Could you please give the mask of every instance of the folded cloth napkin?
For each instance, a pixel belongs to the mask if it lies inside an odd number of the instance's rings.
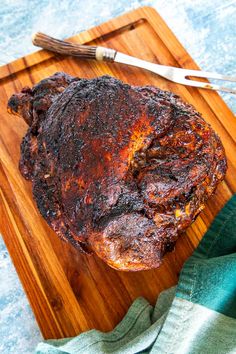
[[[177,287],[162,292],[158,298],[154,309],[143,297],[136,299],[121,322],[113,331],[106,333],[94,330],[83,333],[76,337],[58,340],[48,340],[39,344],[36,349],[36,354],[63,354],[67,353],[74,354],[112,353],[121,354],[147,353],[170,354],[231,354],[236,353],[236,194],[220,212],[203,238],[195,252],[187,261],[182,269]]]

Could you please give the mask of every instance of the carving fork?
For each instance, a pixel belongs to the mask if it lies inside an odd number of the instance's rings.
[[[133,66],[148,70],[169,80],[181,84],[202,88],[222,91],[234,94],[236,94],[236,89],[224,87],[214,84],[199,81],[188,78],[190,77],[214,79],[227,81],[236,82],[236,77],[225,76],[217,73],[208,72],[197,70],[191,70],[156,64],[121,53],[113,49],[97,46],[82,45],[64,41],[56,39],[39,32],[33,36],[32,41],[35,46],[61,54],[74,56],[80,59],[94,59],[98,61],[106,61],[119,63]]]

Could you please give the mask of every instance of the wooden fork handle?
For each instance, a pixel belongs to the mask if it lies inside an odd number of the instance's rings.
[[[116,55],[116,51],[112,49],[99,46],[94,46],[82,45],[64,41],[56,39],[45,34],[38,32],[32,36],[32,40],[33,44],[44,49],[48,50],[65,55],[69,55],[77,57],[81,59],[94,59],[100,61],[114,61]]]

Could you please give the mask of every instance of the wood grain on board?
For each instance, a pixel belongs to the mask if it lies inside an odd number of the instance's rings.
[[[139,296],[143,296],[153,304],[159,292],[177,283],[179,272],[185,260],[192,253],[217,213],[236,190],[236,118],[216,92],[182,86],[168,81],[147,71],[122,65],[79,60],[71,57],[64,57],[44,51],[39,51],[0,68],[0,229],[44,337],[49,339],[75,335],[88,329],[95,328],[105,331],[111,330],[122,318],[133,300]],[[71,246],[59,240],[40,215],[32,198],[31,183],[24,180],[18,169],[21,140],[27,129],[26,124],[20,119],[7,113],[6,108],[8,98],[15,92],[20,90],[25,86],[30,86],[57,71],[64,71],[72,75],[88,78],[109,74],[133,85],[154,85],[166,90],[171,90],[196,107],[220,136],[225,148],[228,161],[228,169],[225,181],[219,185],[215,194],[208,202],[206,208],[178,242],[175,251],[166,256],[162,266],[158,269],[133,273],[117,271],[109,267],[95,256],[83,256]],[[193,69],[199,69],[155,10],[151,8],[143,7],[71,38],[72,42],[107,46],[128,54],[157,63]]]

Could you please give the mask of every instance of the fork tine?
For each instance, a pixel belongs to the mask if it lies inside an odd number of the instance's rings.
[[[232,77],[223,75],[221,74],[210,72],[204,71],[192,70],[184,69],[180,69],[185,76],[192,76],[197,77],[208,78],[222,80],[234,82],[236,82],[236,77]]]
[[[203,88],[208,89],[224,91],[229,93],[236,94],[236,89],[224,87],[206,82],[188,79],[187,77],[191,76],[196,77],[209,78],[223,80],[227,81],[236,82],[236,77],[230,77],[226,76],[216,73],[207,72],[195,70],[186,69],[169,66],[148,62],[119,52],[117,53],[115,58],[115,62],[129,65],[138,67],[144,69],[148,70],[161,76],[173,82],[185,85]]]
[[[198,81],[187,79],[182,79],[180,83],[180,80],[179,83],[186,85],[202,88],[216,90],[222,91],[234,94],[236,94],[236,89],[229,88],[225,87],[221,87],[221,86],[209,83],[206,83]]]

